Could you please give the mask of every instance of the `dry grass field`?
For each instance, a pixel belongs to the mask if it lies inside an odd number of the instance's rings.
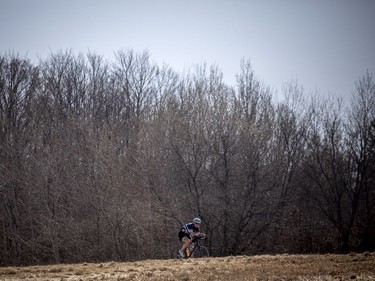
[[[56,280],[60,281],[112,280],[175,280],[187,281],[192,280],[309,280],[375,280],[375,253],[366,253],[362,254],[334,255],[273,255],[228,257],[181,260],[149,260],[134,262],[112,262],[96,264],[92,263],[18,267],[0,267],[0,280]]]

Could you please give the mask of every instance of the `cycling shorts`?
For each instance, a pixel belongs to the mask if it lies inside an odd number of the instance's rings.
[[[187,231],[183,228],[182,228],[179,233],[178,236],[179,236],[179,240],[182,241],[183,239],[183,237],[186,237],[190,240],[191,239],[189,234],[185,232]]]

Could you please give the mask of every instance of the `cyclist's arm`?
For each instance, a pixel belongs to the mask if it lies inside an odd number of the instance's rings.
[[[201,232],[192,232],[190,235],[192,239],[195,237],[199,237],[201,234]]]
[[[190,240],[192,240],[196,237],[200,235],[200,232],[195,232],[191,229],[189,229],[189,232]]]

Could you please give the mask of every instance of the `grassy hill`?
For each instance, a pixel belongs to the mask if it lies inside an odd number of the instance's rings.
[[[133,262],[112,262],[96,264],[92,263],[51,265],[20,267],[0,267],[0,280],[56,280],[60,281],[97,280],[181,280],[185,281],[194,280],[309,280],[375,280],[375,253],[365,253],[363,254],[333,255],[271,255],[227,257],[183,260],[149,260]]]

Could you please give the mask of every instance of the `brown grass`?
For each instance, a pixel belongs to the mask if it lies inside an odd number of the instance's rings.
[[[325,280],[375,280],[375,253],[367,253],[363,254],[335,255],[279,255],[245,256],[180,260],[148,260],[136,262],[126,262],[118,263],[114,262],[95,264],[90,263],[23,267],[0,267],[0,280],[55,280],[59,281],[100,280],[180,280],[184,281],[197,280],[297,280],[305,281],[312,280],[320,281]]]

